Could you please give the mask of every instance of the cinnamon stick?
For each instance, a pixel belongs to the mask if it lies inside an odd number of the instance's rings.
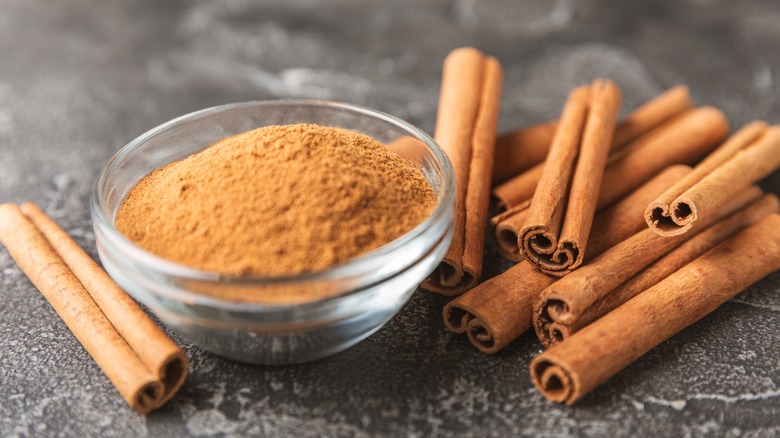
[[[638,107],[617,125],[613,141],[613,149],[620,149],[657,127],[694,107],[688,87],[683,85],[677,85],[667,90]]]
[[[532,360],[530,367],[531,378],[542,394],[550,400],[571,405],[602,383],[659,344],[709,313],[753,283],[780,268],[780,215],[773,214],[729,239],[595,322],[576,333],[567,340],[554,346]]]
[[[544,159],[554,136],[558,121],[552,121],[502,135],[497,139],[493,176],[493,184],[513,178],[505,183],[496,186],[491,194],[496,200],[497,212],[501,212],[532,197],[542,172]],[[675,86],[646,102],[634,110],[616,126],[611,151],[617,151],[650,131],[675,117],[693,108],[693,104],[688,88],[684,86]]]
[[[563,339],[561,328],[573,324],[597,301],[606,296],[614,289],[685,241],[690,236],[678,236],[674,238],[664,238],[646,228],[612,247],[575,272],[565,277],[544,290],[534,306],[533,323],[536,333],[543,345],[549,346]],[[752,187],[739,195],[715,214],[702,221],[690,233],[691,238],[716,222],[740,209],[752,204],[761,197],[761,189]],[[550,324],[556,324],[552,329]]]
[[[443,310],[444,324],[453,332],[466,333],[471,343],[482,352],[490,354],[498,352],[531,327],[532,304],[537,300],[541,291],[555,281],[557,277],[544,274],[527,261],[522,261],[502,274],[487,281],[448,303]],[[691,170],[686,166],[672,166],[598,216],[594,222],[594,230],[588,252],[588,257],[594,257],[611,246],[641,230],[645,225],[641,216],[645,199],[653,199]]]
[[[610,148],[621,97],[620,91],[614,83],[597,79],[589,88],[581,87],[572,92],[564,110],[538,186],[530,205],[527,220],[519,234],[520,249],[525,257],[547,274],[562,275],[578,267],[582,262],[595,212],[607,157]]]
[[[500,183],[531,168],[544,161],[557,128],[557,119],[521,129],[498,136],[495,146],[495,157],[492,178],[492,185]]]
[[[486,56],[472,48],[462,48],[452,51],[445,60],[435,134],[435,139],[444,149],[450,158],[454,167],[457,183],[455,206],[454,233],[451,245],[443,261],[422,285],[425,289],[447,295],[459,294],[476,285],[481,275],[484,244],[484,230],[488,211],[490,184],[502,78],[501,66],[495,58]]]
[[[673,236],[686,233],[696,221],[714,212],[738,192],[770,174],[780,166],[780,126],[768,127],[766,123],[757,121],[745,126],[697,166],[689,176],[679,182],[647,207],[645,215],[649,227],[661,236]]]
[[[565,340],[581,329],[657,283],[740,231],[770,215],[780,212],[780,203],[777,197],[771,194],[765,194],[764,196],[744,209],[736,212],[729,217],[710,227],[673,250],[654,263],[589,306],[570,323],[564,324],[552,321],[544,331],[537,329],[537,333],[545,348]],[[539,327],[535,318],[534,327]]]
[[[186,356],[120,288],[52,220],[32,204],[23,204],[21,208],[11,204],[2,204],[0,208],[0,240],[20,267],[46,298],[131,407],[140,412],[149,412],[161,406],[176,393],[186,377],[188,364]]]
[[[544,171],[544,161],[540,163],[497,186],[492,190],[491,194],[494,201],[496,214],[502,213],[511,208],[530,200],[532,198],[538,184]]]
[[[690,164],[696,162],[718,145],[728,132],[728,123],[723,112],[711,107],[702,107],[683,114],[656,128],[610,156],[601,185],[597,210],[605,207],[645,182],[665,167],[675,164]],[[527,203],[523,203],[493,218],[491,224],[499,250],[503,256],[515,261],[523,260],[517,237],[527,218]]]

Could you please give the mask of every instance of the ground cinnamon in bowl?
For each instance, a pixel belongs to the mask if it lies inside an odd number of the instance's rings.
[[[435,194],[419,167],[386,148],[383,144],[365,135],[348,130],[309,124],[264,127],[223,139],[197,154],[157,169],[142,179],[128,194],[117,215],[116,226],[121,233],[149,252],[186,266],[227,275],[250,276],[286,276],[325,270],[388,243],[415,227],[430,215],[436,204]]]

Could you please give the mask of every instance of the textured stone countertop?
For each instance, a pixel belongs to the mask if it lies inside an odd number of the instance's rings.
[[[451,48],[471,44],[497,56],[506,67],[500,129],[511,129],[557,116],[568,89],[602,74],[618,82],[624,90],[624,107],[633,107],[673,84],[688,83],[696,102],[721,107],[735,128],[756,117],[780,123],[780,4],[774,0],[752,1],[700,0],[643,2],[558,0],[518,1],[439,0],[426,2],[280,0],[263,2],[236,0],[185,2],[125,1],[121,2],[0,0],[0,202],[33,201],[46,209],[94,257],[95,247],[87,205],[95,175],[119,148],[142,132],[179,115],[221,103],[278,98],[320,98],[363,104],[398,116],[433,132],[442,59]],[[445,331],[440,314],[446,299],[419,290],[396,318],[373,336],[344,353],[309,364],[280,367],[252,366],[225,360],[173,336],[191,358],[191,375],[180,393],[167,406],[148,416],[133,413],[50,307],[4,251],[0,252],[0,436],[369,436],[631,436],[780,436],[780,272],[763,280],[628,367],[571,408],[547,402],[529,380],[528,363],[542,348],[529,333],[496,356],[480,355],[463,337]],[[488,247],[487,273],[492,276],[509,267]],[[767,190],[780,193],[780,174],[762,184]]]

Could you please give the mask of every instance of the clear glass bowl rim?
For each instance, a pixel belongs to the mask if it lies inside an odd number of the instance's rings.
[[[401,250],[405,245],[424,234],[447,217],[447,211],[452,208],[455,194],[455,179],[454,170],[446,153],[428,134],[408,122],[380,111],[357,105],[333,101],[298,99],[280,99],[274,100],[239,102],[210,107],[183,115],[155,127],[138,136],[116,152],[97,177],[92,193],[90,206],[93,218],[114,244],[119,245],[121,252],[132,257],[134,262],[156,273],[191,281],[253,285],[276,285],[336,279],[363,273],[378,259],[384,259]],[[116,169],[137,147],[156,135],[183,122],[207,116],[218,112],[251,107],[271,107],[280,106],[303,106],[338,109],[381,120],[397,127],[424,143],[435,157],[442,173],[442,194],[435,209],[422,223],[396,239],[382,246],[348,261],[325,270],[291,276],[264,277],[248,276],[231,276],[189,267],[163,258],[148,252],[135,244],[120,233],[109,219],[104,201],[104,188],[107,179]],[[303,303],[283,304],[268,304],[225,300],[177,288],[174,294],[178,300],[197,305],[250,312],[255,311],[281,310],[287,308],[306,307],[356,294],[368,287],[364,287],[328,297]]]

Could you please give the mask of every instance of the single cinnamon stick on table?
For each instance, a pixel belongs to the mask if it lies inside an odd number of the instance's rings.
[[[530,365],[531,378],[542,394],[550,400],[571,405],[612,376],[665,340],[708,314],[753,283],[780,268],[780,215],[775,214],[744,230],[590,325],[533,359]]]
[[[649,227],[661,236],[673,236],[686,233],[697,220],[714,212],[736,193],[770,174],[780,166],[780,126],[768,127],[766,123],[757,121],[749,124],[736,133],[719,148],[699,164],[689,176],[679,182],[647,207],[645,215]]]
[[[21,208],[11,204],[2,204],[0,208],[0,240],[20,267],[46,298],[131,407],[140,412],[149,412],[161,406],[176,393],[186,377],[188,365],[186,356],[153,322],[61,228],[34,205],[24,203]]]
[[[593,303],[569,323],[551,322],[545,327],[540,327],[535,317],[534,326],[541,341],[547,347],[566,340],[581,329],[657,283],[740,231],[770,215],[780,212],[780,202],[777,197],[771,194],[765,194],[764,196],[747,207],[737,211],[729,217],[708,228],[699,234],[691,238],[633,277]]]
[[[597,301],[606,296],[614,289],[685,241],[690,236],[678,236],[674,238],[664,238],[646,228],[613,246],[578,270],[556,282],[543,291],[534,306],[533,320],[534,328],[542,344],[548,347],[563,339],[562,327],[572,324]],[[698,224],[690,233],[691,238],[716,222],[753,203],[761,197],[761,190],[757,187],[752,187],[739,195],[723,208]]]
[[[728,122],[723,112],[711,107],[702,107],[681,115],[656,128],[610,156],[602,181],[597,210],[608,206],[626,193],[638,187],[667,166],[675,164],[691,164],[699,160],[716,147],[728,132]],[[527,203],[523,203],[492,219],[491,224],[501,255],[515,261],[523,260],[517,236],[526,221],[528,213]]]
[[[614,83],[597,79],[590,87],[580,87],[571,93],[563,112],[556,135],[548,155],[542,176],[530,206],[528,216],[519,236],[524,257],[548,274],[562,275],[576,268],[582,263],[595,211],[607,157],[612,141],[617,114],[621,100],[620,91]]]
[[[543,169],[543,163],[557,127],[557,120],[537,125],[500,136],[497,140],[493,176],[493,184],[515,177],[505,183],[498,185],[493,189],[492,196],[496,199],[498,212],[502,212],[532,197]],[[677,116],[693,108],[688,88],[684,86],[676,86],[664,92],[635,109],[616,126],[612,146],[613,152],[622,148],[648,132]]]
[[[466,333],[471,343],[482,352],[490,354],[498,352],[531,327],[532,306],[543,289],[553,283],[558,278],[541,272],[525,260],[502,274],[487,281],[448,303],[443,310],[444,324],[453,332]],[[645,200],[654,198],[691,170],[686,166],[672,166],[612,207],[599,215],[595,221],[587,256],[592,257],[642,229],[645,225],[641,216]]]
[[[488,212],[490,184],[502,78],[501,66],[495,58],[486,56],[472,48],[460,48],[450,53],[444,63],[441,92],[435,134],[435,139],[447,153],[454,166],[457,183],[453,241],[443,261],[421,286],[425,289],[447,295],[459,294],[476,285],[481,275],[486,221]]]

